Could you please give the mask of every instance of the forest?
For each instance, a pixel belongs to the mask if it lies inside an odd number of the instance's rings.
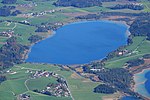
[[[17,2],[17,0],[2,0],[2,3],[7,4],[13,4]]]
[[[8,39],[6,44],[1,47],[0,50],[0,66],[1,66],[0,70],[2,70],[9,67],[14,65],[15,64],[19,64],[23,62],[25,58],[24,55],[26,50],[29,50],[29,47],[22,45],[17,43],[17,39],[14,37],[12,37]]]
[[[39,27],[34,31],[37,32],[48,32],[48,29],[45,27]]]
[[[146,59],[150,59],[150,54],[146,54],[142,56],[144,57],[142,58]]]
[[[59,0],[53,4],[56,6],[62,6],[66,7],[71,6],[81,8],[88,7],[97,6],[101,6],[102,5],[101,0]]]
[[[95,72],[96,75],[98,75],[99,79],[105,83],[105,85],[100,85],[94,88],[94,91],[98,93],[105,93],[107,94],[112,93],[116,91],[120,91],[124,93],[132,96],[137,98],[141,100],[142,99],[144,98],[142,97],[137,93],[131,90],[130,87],[131,89],[131,84],[133,81],[132,77],[134,76],[127,70],[123,68],[115,68],[113,69],[106,69],[99,72]],[[101,90],[102,89],[104,90]],[[108,91],[109,90],[111,91]]]
[[[0,84],[4,81],[6,80],[6,76],[4,76],[0,74]]]
[[[139,10],[143,10],[144,8],[145,7],[141,5],[127,4],[124,5],[118,4],[113,7],[109,7],[109,8],[114,10],[119,9],[126,9]]]
[[[129,67],[138,66],[144,64],[144,60],[142,59],[134,59],[132,60],[131,60],[127,62],[128,66]]]
[[[131,25],[129,29],[132,35],[135,36],[147,36],[147,40],[150,40],[150,27],[149,29],[150,23],[150,15],[148,15],[146,16],[138,17]]]
[[[31,38],[30,36],[28,40],[31,42],[29,43],[35,43],[43,39],[42,38],[42,37],[38,35],[32,35]]]
[[[103,93],[108,94],[112,94],[116,92],[116,89],[113,88],[108,85],[102,84],[98,85],[98,86],[94,88],[94,92],[97,93]]]
[[[13,6],[2,6],[0,9],[0,16],[6,17],[9,16],[18,16],[16,15],[23,13],[19,10],[13,10],[17,7]]]

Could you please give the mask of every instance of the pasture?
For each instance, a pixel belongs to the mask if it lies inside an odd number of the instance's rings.
[[[90,100],[94,98],[94,100],[101,100],[102,96],[104,96],[104,94],[97,94],[93,92],[93,88],[100,84],[100,83],[89,81],[91,80],[82,77],[76,74],[77,77],[72,77],[73,72],[71,71],[67,71],[63,70],[59,67],[51,65],[41,64],[33,64],[27,63],[25,64],[17,65],[10,69],[12,70],[6,74],[8,80],[4,82],[0,85],[0,91],[3,91],[3,94],[5,94],[0,97],[2,98],[6,98],[8,100],[12,100],[13,97],[14,99],[15,98],[20,94],[24,93],[32,95],[31,96],[31,100],[45,100],[49,99],[58,100],[71,100],[71,98],[69,97],[61,97],[63,98],[57,97],[53,97],[38,93],[32,91],[32,90],[37,89],[41,90],[45,88],[48,83],[53,83],[57,82],[55,78],[50,77],[48,78],[44,77],[36,79],[31,79],[29,78],[31,74],[32,73],[27,73],[27,70],[32,70],[33,72],[37,70],[39,70],[52,71],[65,78],[66,79],[69,86],[69,90],[71,91],[72,95],[72,97],[76,100],[84,100],[82,99]],[[11,98],[9,98],[8,99],[9,95]]]
[[[123,67],[126,62],[132,59],[135,59],[143,56],[144,55],[149,53],[150,49],[149,47],[150,43],[150,42],[145,39],[145,37],[134,37],[133,40],[133,44],[130,45],[125,47],[124,49],[131,51],[131,53],[127,54],[126,54],[123,56],[115,57],[111,59],[109,59],[106,63],[105,67],[110,68],[119,68]]]

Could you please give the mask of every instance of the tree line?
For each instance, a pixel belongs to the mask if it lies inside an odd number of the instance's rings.
[[[139,10],[143,10],[144,8],[144,6],[142,5],[128,4],[123,5],[119,4],[118,4],[113,7],[109,7],[109,8],[114,10],[121,9],[126,9]]]
[[[3,6],[0,8],[0,16],[8,17],[7,16],[17,16],[19,14],[23,13],[20,10],[14,10],[16,8],[15,6]],[[13,10],[13,11],[12,10]]]
[[[2,0],[2,3],[5,4],[14,4],[18,1],[16,0]]]
[[[70,6],[82,8],[87,7],[97,6],[101,6],[102,5],[101,0],[58,0],[52,5],[58,6],[62,6],[66,7]]]
[[[25,51],[29,50],[29,47],[27,46],[22,45],[17,43],[17,39],[16,37],[12,37],[8,39],[6,44],[1,47],[0,50],[0,70],[2,70],[9,67],[13,66],[14,64],[18,64],[23,63],[23,62],[25,59]]]
[[[150,40],[150,27],[149,29],[150,23],[150,15],[145,16],[147,15],[139,17],[131,24],[131,25],[129,29],[129,30],[133,36],[147,36],[147,40]]]

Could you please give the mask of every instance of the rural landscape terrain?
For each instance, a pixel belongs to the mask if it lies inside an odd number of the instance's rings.
[[[136,91],[136,85],[135,78],[136,80],[135,74],[141,73],[145,70],[150,69],[150,0],[0,0],[0,100],[150,100],[150,90],[148,91],[148,95],[144,95]],[[71,23],[85,21],[102,21],[100,20],[112,21],[115,23],[120,23],[125,25],[128,29],[126,33],[128,35],[127,44],[122,46],[110,53],[103,59],[98,60],[94,61],[84,64],[75,64],[71,65],[30,62],[25,62],[31,50],[32,46],[54,35],[55,31],[60,28]],[[135,99],[121,99],[124,97],[131,97]]]

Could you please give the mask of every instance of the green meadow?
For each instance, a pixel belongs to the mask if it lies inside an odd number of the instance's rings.
[[[130,45],[125,47],[124,49],[131,51],[133,51],[129,54],[127,54],[123,56],[117,57],[115,57],[107,61],[105,67],[110,68],[116,68],[123,67],[124,65],[127,61],[141,57],[146,54],[149,54],[150,48],[149,49],[150,43],[150,42],[146,40],[146,37],[134,37],[133,40],[133,44]]]
[[[92,100],[90,99],[94,98],[94,100],[101,100],[102,96],[104,96],[104,94],[97,94],[93,92],[93,88],[100,84],[100,83],[89,81],[91,80],[82,77],[78,75],[76,75],[77,77],[78,78],[72,77],[73,72],[71,71],[67,71],[63,70],[59,67],[51,65],[37,64],[31,64],[27,63],[25,64],[17,65],[11,68],[11,71],[16,73],[6,73],[7,78],[8,80],[4,82],[0,85],[0,91],[3,91],[3,95],[1,95],[1,98],[6,98],[6,100],[12,100],[12,98],[15,98],[20,94],[24,93],[32,95],[31,96],[31,100],[45,100],[50,99],[55,100],[71,100],[71,97],[61,97],[63,98],[57,97],[52,97],[42,94],[37,93],[32,91],[32,90],[37,89],[41,90],[45,88],[48,83],[53,83],[57,82],[55,78],[49,77],[48,78],[44,77],[35,79],[31,79],[28,77],[32,74],[28,73],[27,74],[27,70],[32,70],[34,71],[39,70],[52,71],[63,77],[67,80],[69,87],[70,90],[74,99],[77,100],[82,100],[86,98],[86,100]],[[11,98],[8,98],[9,95]]]

